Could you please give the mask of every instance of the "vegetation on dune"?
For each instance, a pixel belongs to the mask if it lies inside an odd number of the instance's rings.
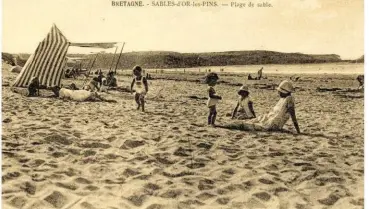
[[[352,63],[364,63],[364,55],[361,56],[361,57],[355,60],[349,61]]]
[[[16,64],[20,66],[24,66],[24,65],[29,57],[30,55],[25,54],[15,55],[8,53],[2,52],[2,61],[5,62],[10,65],[15,66]],[[18,63],[15,63],[15,59],[13,58],[16,58],[16,62]]]
[[[156,51],[134,52],[123,53],[120,59],[119,68],[130,68],[135,65],[140,65],[146,68],[181,68],[205,66],[215,66],[238,65],[265,64],[293,64],[316,63],[323,63],[342,62],[342,61],[339,55],[332,54],[322,55],[311,55],[299,53],[285,53],[270,51],[261,51],[236,51],[220,52],[198,53],[183,53],[164,51]],[[95,63],[95,67],[106,68],[110,68],[113,57],[113,53],[103,53],[98,55],[97,59]],[[90,55],[72,54],[74,55],[67,55],[71,57],[76,56],[88,56],[92,60],[95,55]],[[114,68],[118,57],[116,54],[113,67]],[[8,53],[3,53],[3,58],[5,54],[9,57]],[[88,61],[85,64],[86,67],[88,65]]]

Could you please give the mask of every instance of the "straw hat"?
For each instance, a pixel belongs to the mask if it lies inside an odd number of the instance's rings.
[[[294,88],[291,82],[287,80],[285,80],[281,82],[277,88],[278,91],[284,93],[292,93],[294,90]]]

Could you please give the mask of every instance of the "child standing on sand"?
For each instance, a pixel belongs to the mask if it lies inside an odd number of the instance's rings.
[[[135,66],[133,69],[133,73],[135,77],[133,79],[131,85],[131,94],[133,90],[134,85],[135,87],[135,100],[137,104],[137,110],[141,109],[140,108],[141,106],[143,112],[145,111],[144,107],[145,101],[144,99],[146,94],[148,91],[148,84],[147,79],[143,76],[142,75],[142,68],[139,66]]]
[[[232,124],[224,126],[222,126],[223,128],[243,130],[250,131],[257,130],[261,130],[274,131],[281,130],[285,124],[289,119],[291,117],[295,128],[298,134],[300,131],[299,126],[296,118],[294,98],[292,97],[293,87],[292,82],[285,80],[280,83],[277,89],[278,93],[279,93],[280,99],[271,111],[267,114],[254,119],[249,121],[249,123],[236,124]]]
[[[238,102],[236,106],[233,111],[232,115],[232,119],[236,118],[241,120],[255,118],[256,116],[253,107],[253,103],[249,95],[248,87],[244,85],[245,86],[242,86],[238,92],[239,97]]]
[[[206,77],[206,82],[208,85],[208,98],[207,105],[209,109],[208,121],[208,125],[212,125],[214,128],[217,113],[216,109],[216,105],[218,102],[218,101],[222,99],[222,97],[217,95],[215,90],[214,87],[216,85],[217,81],[219,78],[217,74],[215,73],[209,73]]]

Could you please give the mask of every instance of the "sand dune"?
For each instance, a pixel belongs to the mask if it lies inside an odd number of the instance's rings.
[[[191,96],[206,97],[206,86],[202,83],[167,80],[149,80],[150,90],[147,100],[147,113],[136,111],[132,94],[112,91],[101,95],[114,99],[117,103],[63,101],[55,98],[27,98],[11,91],[9,87],[2,87],[2,117],[3,121],[2,144],[2,192],[3,208],[80,208],[84,209],[107,208],[143,208],[147,209],[182,208],[298,208],[363,208],[364,180],[364,101],[362,97],[352,98],[339,96],[334,92],[316,92],[317,87],[330,87],[353,88],[357,86],[354,75],[331,75],[324,77],[307,75],[294,85],[299,87],[295,95],[297,115],[303,134],[295,136],[292,121],[288,122],[285,128],[293,133],[249,132],[234,131],[206,126],[207,108],[203,99],[190,99]],[[235,104],[238,86],[223,84],[216,87],[218,94],[224,97],[218,108],[218,125],[232,122],[228,116]],[[256,114],[266,113],[279,100],[276,91],[251,86],[250,91],[255,103]],[[267,80],[251,82],[278,83],[288,76],[280,75],[270,75]],[[243,76],[223,76],[224,80],[235,83],[248,83]],[[3,82],[11,82],[15,76],[3,70]],[[129,86],[130,77],[120,76],[118,80],[120,85]],[[363,93],[349,93],[359,95]]]

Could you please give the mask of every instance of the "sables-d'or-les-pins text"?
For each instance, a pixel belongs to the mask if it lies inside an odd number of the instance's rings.
[[[242,8],[253,8],[268,7],[272,7],[271,3],[265,2],[259,3],[254,3],[250,1],[246,2],[244,1],[240,1],[222,2],[222,3],[215,1],[188,1],[183,1],[148,1],[144,3],[144,1],[111,1],[111,5],[114,7],[141,7],[145,6],[162,7],[216,7],[223,6],[221,7]]]

